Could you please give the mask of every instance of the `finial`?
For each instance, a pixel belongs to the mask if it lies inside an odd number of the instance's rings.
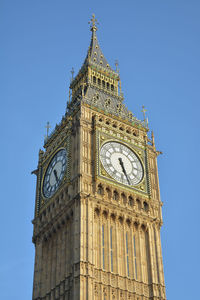
[[[118,60],[115,60],[116,72],[119,73],[119,65]]]
[[[144,122],[146,120],[145,115],[145,114],[147,110],[146,110],[144,105],[142,106],[142,110],[144,117]]]
[[[47,129],[47,133],[46,138],[48,138],[49,132],[50,127],[51,128],[49,121],[48,121],[46,126],[44,127]]]
[[[151,134],[152,144],[153,147],[155,147],[155,143],[154,134],[152,130]]]
[[[74,69],[73,66],[71,72],[72,76],[71,81],[73,81],[74,77]]]
[[[71,92],[69,87],[69,98],[68,102],[70,105]]]
[[[97,29],[96,24],[100,24],[96,21],[98,20],[95,18],[95,13],[94,15],[93,13],[92,18],[88,23],[90,24],[90,30],[93,32],[97,31]]]
[[[122,94],[122,89],[121,84],[121,80],[119,80],[119,85],[120,93],[120,97]]]

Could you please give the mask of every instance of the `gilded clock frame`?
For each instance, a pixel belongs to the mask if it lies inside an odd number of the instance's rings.
[[[40,202],[40,210],[53,198],[59,193],[60,189],[63,185],[64,183],[68,183],[69,185],[70,179],[71,159],[70,160],[71,154],[70,140],[70,136],[68,136],[65,142],[58,146],[55,151],[53,151],[43,163],[42,168],[42,178],[40,188],[40,193],[41,197]],[[46,198],[43,192],[43,187],[45,175],[48,168],[53,158],[56,154],[58,152],[63,149],[67,150],[66,151],[67,156],[66,169],[64,175],[58,188],[52,196],[48,198],[47,196]]]
[[[120,138],[121,137],[116,137],[107,133],[97,130],[96,133],[96,147],[95,156],[96,162],[95,173],[95,177],[105,181],[109,181],[113,185],[117,187],[122,187],[122,185],[124,189],[133,190],[140,192],[140,193],[149,194],[148,185],[148,180],[147,176],[148,172],[147,173],[146,153],[145,149],[134,144],[126,141],[125,140]],[[104,168],[101,162],[100,157],[100,151],[102,146],[108,142],[117,142],[127,147],[132,151],[133,151],[138,158],[142,165],[143,171],[143,177],[142,179],[137,185],[133,186],[129,186],[125,184],[119,182],[110,176]]]

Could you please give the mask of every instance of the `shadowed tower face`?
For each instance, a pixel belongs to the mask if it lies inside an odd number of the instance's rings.
[[[157,156],[159,152],[155,149],[154,136],[148,137],[148,125],[146,120],[140,121],[124,106],[119,72],[111,68],[101,50],[98,42],[96,33],[97,27],[94,15],[90,24],[92,33],[91,41],[86,58],[79,72],[75,77],[72,70],[72,78],[66,112],[61,121],[50,135],[45,138],[44,151],[39,151],[38,169],[33,172],[37,175],[36,195],[33,240],[35,247],[35,260],[33,294],[33,299],[52,300],[157,300],[166,299],[163,270],[160,236],[160,229],[162,224],[161,205],[157,167]]]

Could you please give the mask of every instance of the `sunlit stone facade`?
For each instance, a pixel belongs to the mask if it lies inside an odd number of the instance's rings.
[[[45,141],[45,151],[40,150],[38,168],[33,173],[37,175],[36,197],[33,240],[35,247],[35,260],[33,294],[33,299],[52,300],[56,299],[64,300],[166,300],[161,248],[160,231],[162,223],[161,206],[157,166],[157,157],[160,152],[156,151],[153,133],[149,139],[148,134],[148,125],[146,121],[138,121],[123,103],[120,78],[118,70],[114,71],[107,62],[101,50],[97,39],[95,18],[93,17],[91,24],[92,37],[86,60],[75,78],[71,78],[70,95],[65,115],[52,133]],[[111,143],[105,155],[105,160],[102,156],[101,148],[107,143]],[[62,149],[66,150],[66,159],[62,153]],[[134,178],[138,179],[134,185]],[[112,148],[115,142],[116,148]]]

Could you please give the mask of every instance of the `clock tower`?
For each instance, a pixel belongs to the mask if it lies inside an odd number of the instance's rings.
[[[157,157],[159,153],[155,147],[154,136],[148,137],[148,125],[146,120],[140,121],[128,110],[123,102],[119,72],[111,68],[101,50],[96,35],[97,28],[94,14],[90,24],[92,33],[91,41],[86,58],[81,68],[76,76],[72,78],[66,112],[61,121],[45,140],[44,151],[40,150],[37,170],[33,172],[37,177],[33,240],[35,247],[35,259],[33,293],[33,300],[162,300],[166,300],[161,248],[160,231],[162,224],[161,206],[157,166]]]

